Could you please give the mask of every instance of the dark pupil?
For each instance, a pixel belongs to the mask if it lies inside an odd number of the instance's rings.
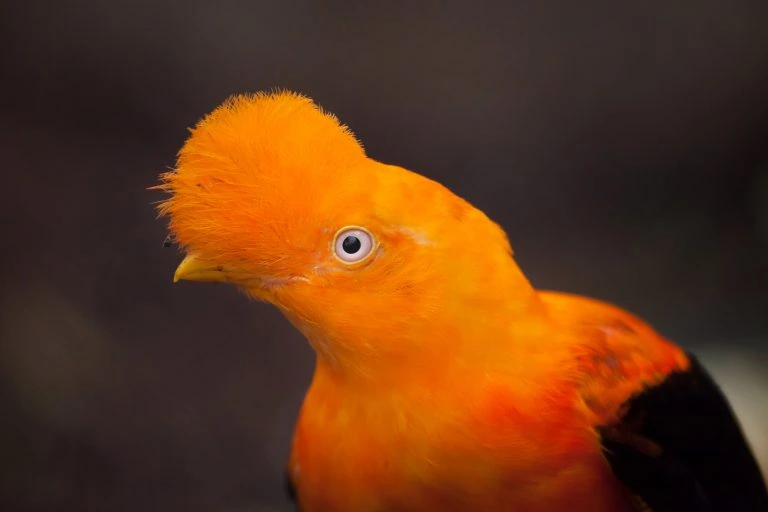
[[[355,236],[350,235],[345,238],[342,243],[342,247],[344,251],[348,254],[354,254],[358,252],[361,247],[361,243],[359,239]]]

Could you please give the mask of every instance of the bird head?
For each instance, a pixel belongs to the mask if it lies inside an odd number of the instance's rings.
[[[441,185],[418,174],[370,159],[349,129],[306,97],[287,92],[232,97],[197,124],[181,150],[174,170],[163,175],[160,187],[170,195],[160,206],[160,213],[169,217],[169,230],[186,254],[173,279],[234,283],[252,297],[275,304],[309,340],[316,351],[330,361],[351,361],[361,369],[364,361],[396,358],[400,360],[424,350],[439,352],[461,337],[457,324],[471,330],[481,317],[484,323],[528,302],[533,291],[512,260],[506,234],[485,215]]]

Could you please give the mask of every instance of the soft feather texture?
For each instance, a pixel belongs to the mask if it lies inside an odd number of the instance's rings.
[[[291,92],[233,97],[198,124],[180,152],[177,169],[163,176],[162,188],[170,194],[160,211],[170,217],[170,230],[184,250],[237,273],[240,286],[252,296],[275,304],[307,338],[318,354],[315,375],[299,419],[289,468],[304,512],[331,511],[629,510],[630,502],[603,459],[595,426],[616,420],[627,398],[689,364],[683,352],[636,318],[612,306],[579,297],[535,291],[515,263],[505,233],[481,212],[437,183],[412,172],[369,159],[349,130],[306,98]],[[344,226],[363,226],[377,238],[376,254],[361,265],[346,265],[333,256],[333,235]]]

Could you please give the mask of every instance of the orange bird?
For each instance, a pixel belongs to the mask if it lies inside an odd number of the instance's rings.
[[[369,158],[350,130],[307,98],[287,91],[233,97],[199,122],[180,152],[176,169],[163,175],[160,187],[170,195],[160,206],[176,242],[187,252],[173,279],[234,283],[252,297],[274,304],[307,339],[317,354],[314,375],[299,416],[287,469],[289,486],[302,512],[626,511],[635,510],[768,511],[768,497],[763,479],[724,396],[696,360],[635,316],[609,304],[579,296],[535,290],[515,263],[505,232],[481,211],[439,184],[413,172]]]

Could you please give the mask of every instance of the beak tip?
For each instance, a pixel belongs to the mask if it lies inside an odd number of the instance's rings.
[[[187,255],[183,260],[177,267],[174,272],[173,277],[173,283],[175,284],[184,279],[190,275],[190,271],[193,271],[199,263],[199,261],[195,256]]]

